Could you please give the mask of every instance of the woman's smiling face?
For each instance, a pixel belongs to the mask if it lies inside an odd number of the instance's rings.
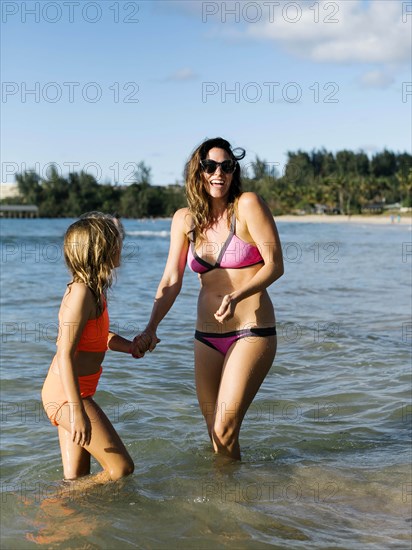
[[[213,174],[209,174],[203,171],[203,176],[205,183],[205,188],[208,194],[213,198],[224,198],[228,193],[232,182],[233,174],[228,174],[223,171],[221,166],[219,164]],[[228,160],[232,160],[232,159],[228,152],[220,148],[213,148],[209,150],[206,158],[214,161],[218,163]]]

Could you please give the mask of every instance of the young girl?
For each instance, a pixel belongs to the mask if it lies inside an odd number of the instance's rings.
[[[130,353],[131,341],[109,331],[109,319],[107,307],[107,291],[112,284],[114,268],[119,267],[122,244],[123,230],[120,222],[111,216],[98,213],[90,213],[71,225],[66,232],[64,240],[64,254],[66,263],[72,275],[72,282],[68,284],[59,311],[59,332],[57,342],[57,350],[42,389],[42,400],[46,413],[53,425],[57,425],[65,479],[71,480],[90,474],[90,460],[91,454],[101,465],[104,471],[97,475],[96,481],[116,480],[133,472],[134,464],[122,441],[109,420],[93,399],[102,370],[101,364],[107,349],[126,353]]]

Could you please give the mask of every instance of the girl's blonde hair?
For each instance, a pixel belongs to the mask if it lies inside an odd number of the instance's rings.
[[[79,220],[70,225],[65,234],[64,241],[64,256],[66,264],[73,277],[73,282],[81,282],[87,285],[95,297],[98,311],[102,311],[102,294],[106,297],[107,291],[113,283],[113,270],[115,266],[115,260],[120,253],[121,249],[123,228],[121,222],[112,216],[98,212],[91,212],[82,216]]]
[[[219,148],[225,150],[233,161],[238,161],[245,157],[245,150],[241,148],[232,150],[230,143],[222,138],[218,137],[206,140],[195,149],[185,167],[186,196],[189,210],[193,220],[193,226],[191,238],[196,244],[196,240],[202,240],[204,232],[212,222],[211,215],[211,199],[206,191],[200,161],[206,159],[209,151],[213,148]],[[241,185],[240,168],[239,163],[237,162],[233,175],[228,197],[227,214],[228,227],[229,226],[235,209],[237,199],[242,193]]]

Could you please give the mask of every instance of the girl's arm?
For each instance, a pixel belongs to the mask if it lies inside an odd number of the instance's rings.
[[[168,312],[172,306],[181,289],[186,262],[188,247],[189,246],[187,232],[189,228],[186,221],[188,214],[188,208],[182,208],[174,214],[171,226],[171,232],[169,252],[163,275],[159,284],[155,297],[150,319],[145,329],[140,336],[136,337],[134,343],[134,354],[137,356],[148,350],[152,352],[159,340],[156,335],[156,331],[159,324]]]
[[[63,298],[59,314],[59,335],[57,343],[57,361],[61,382],[70,407],[71,429],[72,441],[80,445],[84,445],[90,443],[91,431],[90,421],[85,411],[79,388],[75,360],[75,356],[78,343],[84,328],[95,307],[95,301],[91,292],[83,283],[72,283],[69,290]]]
[[[108,341],[108,349],[114,351],[126,353],[130,353],[131,348],[132,344],[132,341],[125,338],[115,333],[109,332]]]
[[[247,228],[252,239],[258,247],[264,261],[264,265],[256,273],[245,286],[225,296],[222,301],[221,305],[215,315],[215,317],[220,323],[232,317],[237,303],[250,296],[264,290],[284,274],[284,270],[282,252],[281,246],[276,226],[271,213],[267,205],[254,193],[247,192],[242,194],[239,200],[238,208],[240,217],[246,220]]]

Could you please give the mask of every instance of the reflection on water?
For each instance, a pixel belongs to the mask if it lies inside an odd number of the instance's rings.
[[[175,472],[162,473],[161,465],[138,482],[134,477],[109,486],[80,491],[65,487],[58,483],[38,483],[36,489],[25,494],[8,493],[6,518],[17,514],[23,521],[26,541],[54,548],[110,548],[106,537],[125,548],[132,548],[137,538],[139,547],[174,548],[189,548],[197,541],[203,548],[228,547],[254,548],[259,542],[292,549],[300,541],[307,548],[329,547],[339,541],[340,547],[374,544],[379,548],[407,548],[409,543],[411,485],[407,481],[410,467],[390,467],[383,470],[370,470],[359,468],[340,469],[312,464],[289,465],[254,461],[222,467],[208,461],[202,464],[195,455],[192,460],[182,460]]]

